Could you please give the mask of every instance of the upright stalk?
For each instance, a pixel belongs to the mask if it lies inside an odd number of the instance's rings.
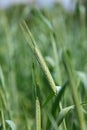
[[[5,120],[4,116],[3,107],[1,110],[1,114],[2,120],[3,130],[6,130]]]
[[[78,115],[78,119],[80,127],[80,130],[86,130],[85,125],[85,123],[82,111],[81,110],[80,102],[78,96],[77,88],[75,80],[75,77],[72,65],[70,62],[70,61],[66,52],[63,50],[63,58],[65,70],[67,74],[70,84],[72,92],[73,100],[76,107],[77,115]]]
[[[57,47],[55,42],[56,40],[54,38],[53,34],[51,34],[51,38],[53,50],[55,62],[56,63],[56,67],[55,68],[57,72],[56,73],[56,82],[59,83],[60,87],[62,85],[62,81],[60,69],[59,62],[58,58],[59,59],[57,51]],[[63,120],[64,130],[67,130],[65,119]],[[62,109],[62,103],[60,101],[59,105],[61,111]],[[61,129],[63,127],[58,128]]]

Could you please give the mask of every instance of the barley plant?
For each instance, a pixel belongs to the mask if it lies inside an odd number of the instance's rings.
[[[0,10],[0,130],[55,130],[87,130],[87,60],[86,56],[87,52],[87,35],[86,15],[84,9],[80,7],[79,12],[69,13],[65,12],[64,9],[57,5],[51,9],[44,8],[39,10],[37,7],[27,6],[17,6],[19,7],[14,6],[5,10]]]

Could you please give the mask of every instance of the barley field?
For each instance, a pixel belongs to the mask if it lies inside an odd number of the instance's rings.
[[[62,130],[87,130],[87,31],[86,10],[84,6],[78,7],[76,11],[72,12],[66,12],[63,8],[58,5],[51,7],[51,9],[46,8],[40,9],[36,7],[30,6],[23,6],[14,6],[4,10],[0,10],[0,130]]]

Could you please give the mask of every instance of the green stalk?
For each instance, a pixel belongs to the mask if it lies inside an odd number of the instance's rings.
[[[80,127],[80,130],[86,130],[84,117],[82,111],[81,112],[81,107],[79,101],[80,103],[78,96],[77,88],[77,84],[75,83],[74,70],[71,68],[73,68],[71,64],[67,54],[64,49],[64,44],[63,46],[64,43],[63,38],[60,37],[60,33],[58,31],[59,37],[58,36],[59,39],[61,44],[60,45],[62,49],[63,53],[63,59],[65,70],[67,74],[70,84],[71,87],[73,100],[76,107],[77,115],[78,115],[78,119]]]
[[[56,69],[55,67],[56,71],[56,82],[58,82],[61,87],[62,84],[62,77],[61,79],[62,76],[61,75],[59,63],[57,49],[55,36],[54,38],[53,34],[51,34],[51,38],[53,50],[54,57],[56,65]],[[63,120],[64,130],[67,130],[65,119]],[[60,101],[59,105],[61,111],[62,109],[62,103]],[[61,129],[62,129],[62,127],[58,128]]]
[[[77,115],[78,115],[78,119],[80,127],[80,130],[86,130],[85,127],[85,123],[82,111],[81,110],[80,102],[78,96],[77,88],[74,77],[75,76],[74,73],[73,69],[71,68],[73,68],[68,57],[67,53],[64,51],[63,52],[63,56],[64,66],[69,80],[72,92],[73,100],[76,107]]]
[[[55,61],[55,65],[56,75],[56,81],[61,87],[62,83],[61,74],[59,64],[59,60],[57,59],[59,59],[57,51],[57,47],[55,42],[55,38],[54,38],[53,34],[51,34],[51,38],[53,50],[54,57]]]
[[[2,122],[3,126],[3,130],[6,130],[6,128],[4,116],[3,108],[2,107],[1,112]]]

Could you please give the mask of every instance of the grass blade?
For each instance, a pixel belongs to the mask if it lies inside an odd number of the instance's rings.
[[[5,81],[3,73],[1,66],[0,67],[0,78],[2,85],[2,86],[5,91]]]
[[[63,120],[66,116],[73,108],[73,106],[70,106],[61,110],[58,116],[57,123],[58,121],[58,127],[62,122]]]
[[[3,130],[6,130],[5,120],[4,113],[3,109],[1,109],[1,114],[2,120]]]
[[[80,128],[82,130],[86,130],[85,127],[85,123],[84,119],[83,114],[81,111],[80,102],[78,96],[77,89],[75,81],[75,77],[73,76],[75,76],[72,65],[70,62],[69,58],[67,53],[63,50],[63,56],[64,66],[68,77],[72,92],[73,100],[76,107],[76,109],[78,117]]]
[[[76,107],[77,106],[73,105],[62,109],[59,114],[58,117],[57,121],[58,123],[58,127],[62,122],[63,120],[66,116],[71,110],[76,109]],[[87,105],[87,101],[85,102],[81,102],[80,104],[81,106],[86,105]]]
[[[64,94],[66,87],[68,83],[68,81],[65,82],[65,83],[61,88],[58,95],[57,96],[53,104],[52,110],[52,114],[55,115],[57,108],[61,99],[63,94]],[[54,110],[54,108],[55,108],[55,109]]]
[[[9,120],[4,121],[8,124],[11,129],[12,130],[16,130],[16,126],[13,121]]]

